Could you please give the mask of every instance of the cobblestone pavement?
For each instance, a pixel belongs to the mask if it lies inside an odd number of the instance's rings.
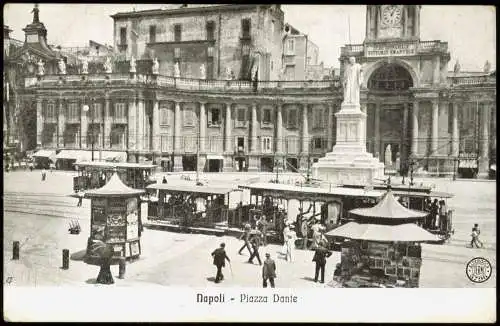
[[[57,286],[64,285],[99,286],[93,283],[98,272],[98,267],[86,264],[79,260],[70,260],[70,270],[62,270],[62,249],[69,249],[73,257],[78,259],[85,247],[89,231],[90,202],[84,199],[82,208],[76,207],[77,199],[66,196],[72,193],[72,179],[74,172],[48,172],[47,182],[42,182],[39,171],[29,172],[11,172],[4,175],[4,283],[15,285]],[[449,244],[443,245],[424,245],[420,287],[494,287],[496,282],[496,182],[460,180],[452,182],[448,179],[426,179],[424,183],[434,183],[439,191],[455,192],[455,196],[449,203],[449,207],[455,210],[454,217],[455,234]],[[261,266],[248,264],[248,253],[239,256],[237,252],[241,244],[236,238],[174,233],[170,232],[146,229],[141,240],[142,253],[140,259],[127,265],[126,279],[122,280],[115,278],[115,286],[127,286],[155,284],[174,286],[178,285],[220,287],[237,286],[261,287]],[[279,245],[269,245],[261,250],[261,257],[266,252],[270,252],[277,264],[277,287],[321,287],[326,285],[313,282],[314,268],[311,251],[296,250],[294,262],[287,262],[279,257]],[[495,271],[488,282],[480,284],[471,283],[465,275],[465,266],[470,259],[479,256],[489,259]],[[224,271],[225,281],[219,284],[212,283],[215,271],[210,254],[223,240],[227,245],[227,252],[232,260],[231,269],[227,266]],[[263,179],[272,178],[271,174],[205,174],[204,178],[211,184],[241,183],[257,177]],[[485,244],[485,249],[472,249],[466,247],[473,223],[480,223],[482,240]],[[330,280],[335,265],[340,259],[339,253],[335,253],[329,258],[326,269],[326,280]],[[78,219],[82,227],[81,235],[70,235],[67,230],[71,219]],[[21,260],[11,261],[13,240],[21,241]],[[187,182],[180,179],[181,174],[168,175],[169,182]],[[118,267],[113,265],[112,270],[117,277]]]

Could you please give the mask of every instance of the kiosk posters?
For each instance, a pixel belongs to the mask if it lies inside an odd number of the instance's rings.
[[[90,236],[92,240],[104,240],[106,223],[107,219],[106,218],[106,210],[107,200],[104,198],[93,198],[91,205],[91,218],[92,216],[91,225],[91,234]]]
[[[125,242],[126,238],[126,204],[122,198],[108,198],[107,221],[107,242]]]
[[[127,224],[127,240],[139,238],[138,217],[137,202],[137,198],[130,198],[128,199],[127,200],[127,216],[126,220]]]

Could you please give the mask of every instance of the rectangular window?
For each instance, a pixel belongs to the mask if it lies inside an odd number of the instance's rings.
[[[262,137],[262,152],[265,153],[271,153],[272,151],[272,142],[271,137]]]
[[[180,59],[181,57],[181,52],[180,50],[182,49],[178,48],[174,48],[174,58],[176,59]]]
[[[321,138],[314,138],[314,144],[313,142],[314,149],[322,149],[323,147],[323,139]]]
[[[242,38],[246,39],[250,38],[251,30],[251,19],[242,19],[241,23],[242,33]]]
[[[68,112],[67,116],[69,121],[75,122],[80,120],[80,112],[78,106],[79,105],[75,102],[68,104]]]
[[[160,125],[164,126],[169,125],[169,112],[168,108],[161,108],[160,111]]]
[[[156,43],[156,25],[151,25],[149,28],[149,43]]]
[[[214,21],[208,21],[206,25],[206,36],[208,41],[211,41],[215,39],[214,34],[215,29],[215,25]]]
[[[101,103],[92,103],[91,108],[92,114],[90,117],[92,120],[92,116],[95,120],[101,120],[103,115],[102,114],[102,107]]]
[[[177,42],[181,42],[181,38],[182,28],[181,24],[178,24],[174,25],[174,41]]]
[[[209,125],[212,126],[220,126],[221,122],[221,120],[220,109],[216,108],[212,108],[209,112]]]
[[[184,125],[187,126],[194,126],[194,113],[192,109],[190,108],[184,108],[183,113],[184,121]]]
[[[245,127],[246,125],[246,108],[237,108],[236,111],[236,127]]]
[[[125,119],[126,117],[126,112],[125,103],[115,103],[114,111],[114,115],[113,115],[115,119]]]
[[[295,48],[294,44],[295,45],[294,41],[296,40],[292,39],[288,39],[287,44],[287,54],[292,54],[292,56],[295,52]]]
[[[53,103],[48,103],[46,107],[45,117],[49,119],[56,119],[56,113],[55,104]]]
[[[208,47],[207,50],[207,55],[208,57],[212,57],[214,56],[213,51],[214,53],[214,48],[212,47]]]
[[[290,128],[296,128],[297,126],[297,109],[293,108],[294,109],[289,109],[287,113],[287,127]]]
[[[237,150],[240,151],[244,151],[245,145],[244,147],[245,142],[245,138],[243,137],[237,137]]]
[[[127,28],[125,27],[121,27],[120,30],[120,45],[126,45],[127,43]]]
[[[272,111],[271,109],[265,108],[264,110],[263,108],[262,120],[263,124],[271,124],[272,122]]]
[[[324,108],[317,108],[313,109],[313,128],[317,129],[321,129],[324,128],[326,120]]]

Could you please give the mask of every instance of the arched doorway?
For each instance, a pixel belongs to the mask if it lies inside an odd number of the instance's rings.
[[[405,66],[395,63],[385,63],[375,69],[368,79],[367,84],[370,99],[369,108],[369,126],[367,131],[368,141],[367,147],[370,152],[378,154],[380,161],[385,163],[386,169],[406,173],[407,169],[411,143],[408,116],[412,103],[404,98],[409,99],[409,90],[414,84],[412,76]],[[378,114],[375,113],[375,107],[379,108]]]

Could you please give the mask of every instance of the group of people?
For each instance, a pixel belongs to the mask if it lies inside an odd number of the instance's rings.
[[[431,203],[431,199],[426,199],[424,210],[430,214],[426,220],[426,227],[432,229],[436,228],[443,229],[446,227],[447,207],[445,201],[436,199]]]

